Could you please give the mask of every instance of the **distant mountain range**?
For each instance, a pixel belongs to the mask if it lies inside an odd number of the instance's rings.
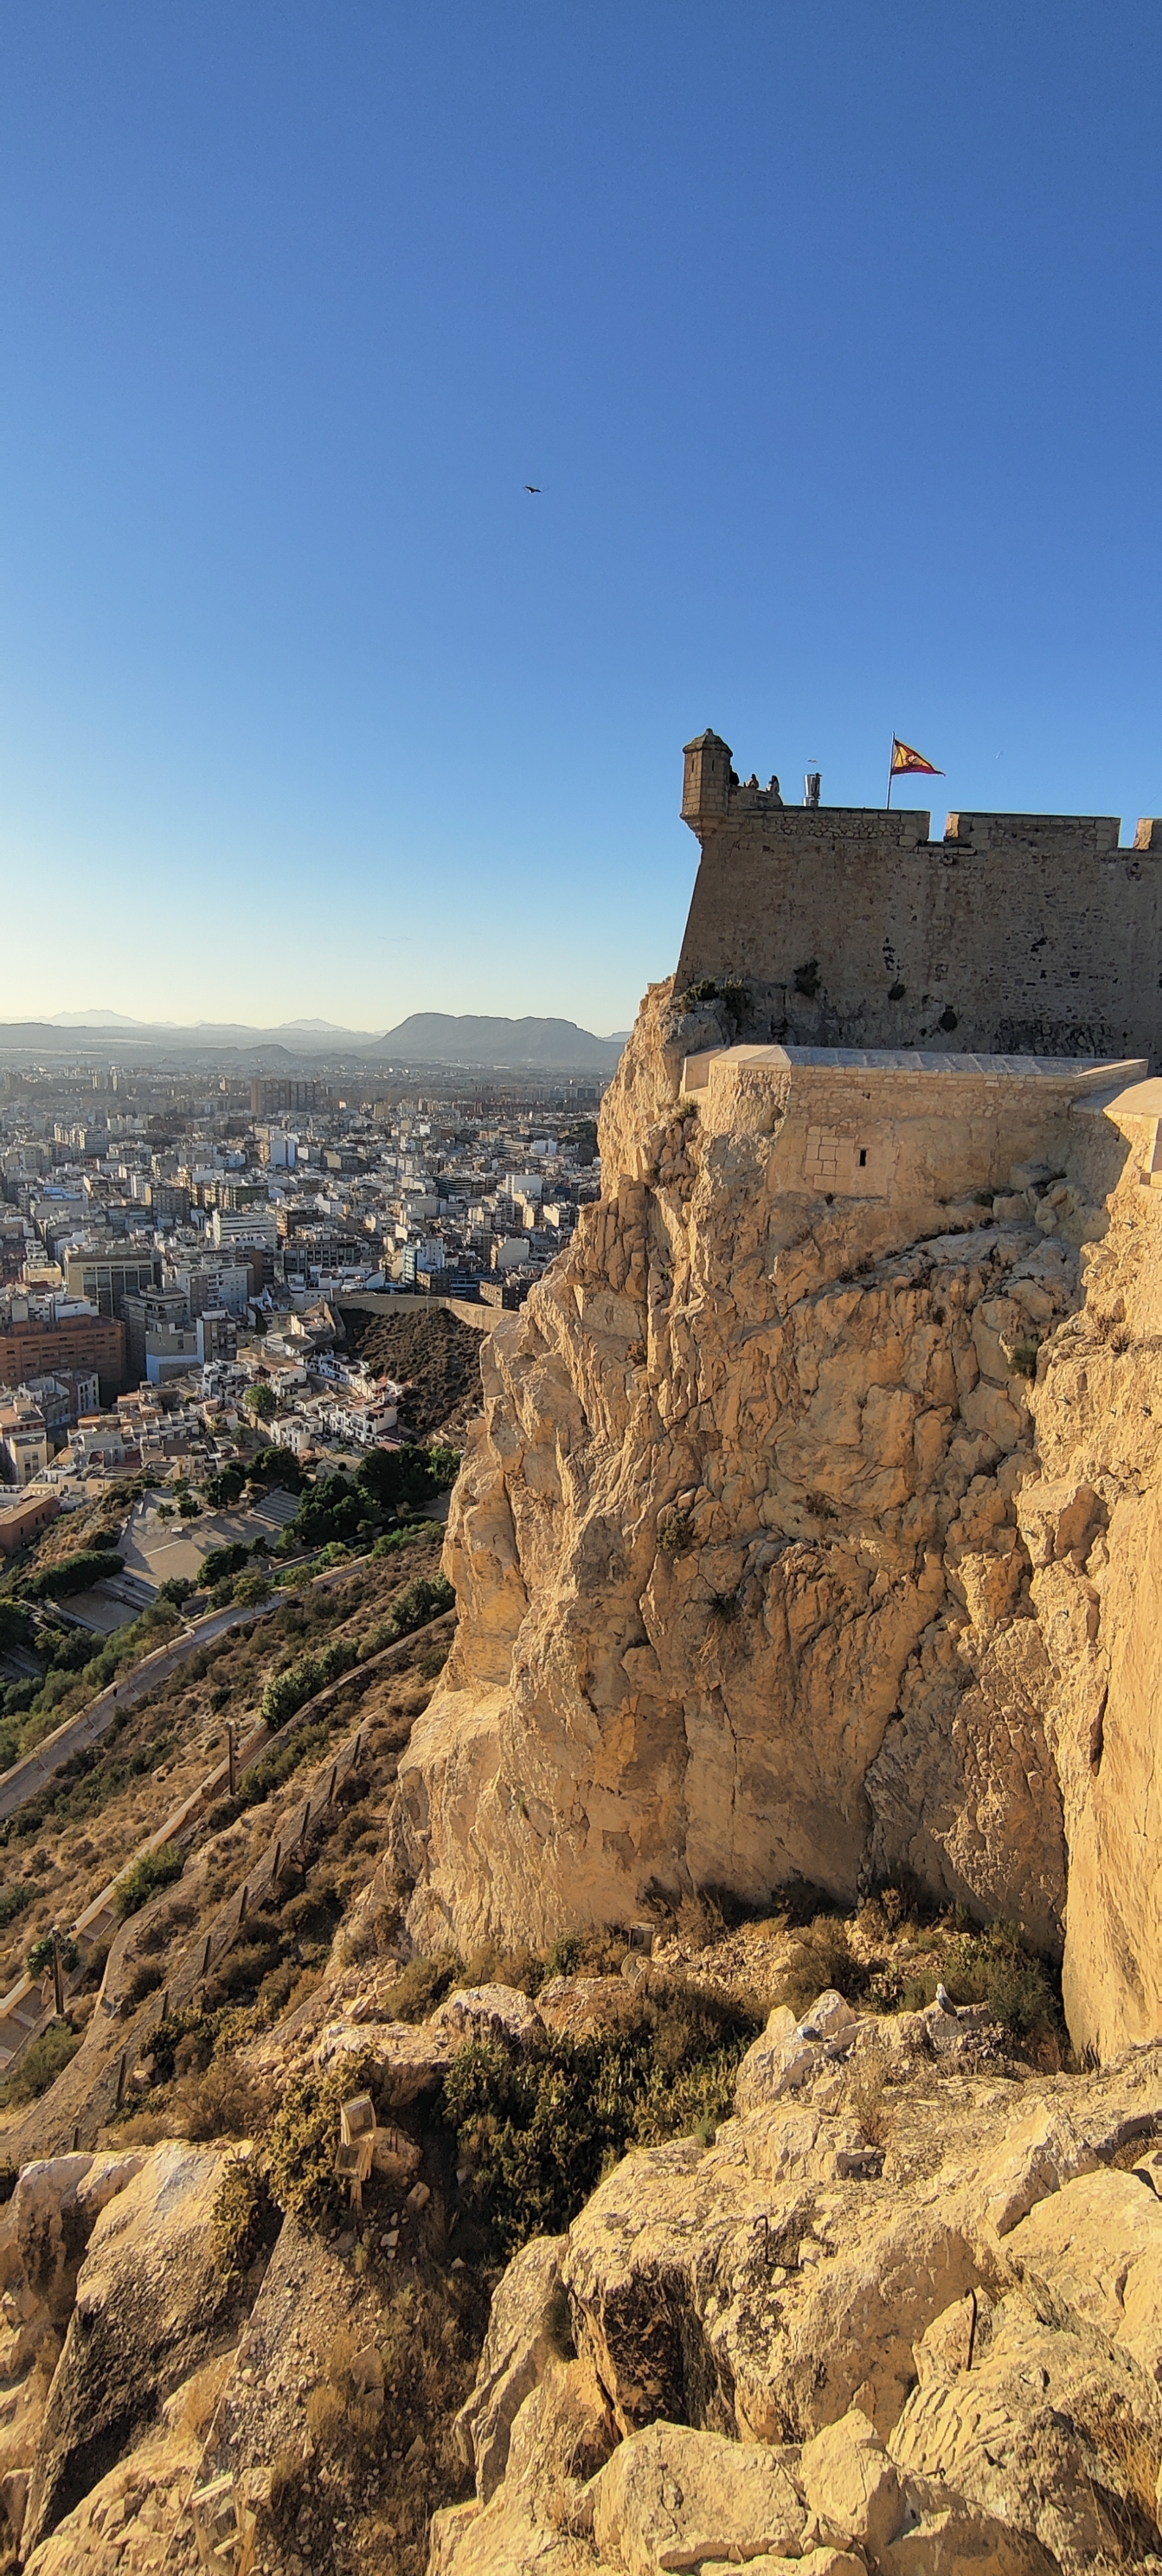
[[[510,1018],[425,1012],[413,1014],[383,1036],[369,1052],[384,1061],[404,1064],[435,1063],[493,1068],[515,1066],[588,1068],[612,1071],[621,1052],[621,1039],[599,1037],[566,1019],[533,1017]]]
[[[321,1018],[301,1018],[266,1029],[247,1024],[200,1022],[190,1025],[167,1021],[149,1022],[108,1010],[94,1009],[82,1012],[68,1012],[46,1015],[42,1025],[77,1033],[123,1034],[134,1039],[196,1040],[208,1044],[240,1044],[313,1038],[321,1043],[332,1036],[367,1047],[376,1043],[378,1032],[352,1030]]]
[[[440,1065],[488,1070],[521,1068],[603,1072],[615,1068],[628,1032],[601,1037],[561,1018],[414,1013],[384,1034],[346,1029],[321,1019],[298,1020],[263,1029],[246,1024],[147,1022],[97,1008],[34,1020],[0,1023],[0,1056],[75,1057],[91,1053],[99,1059],[152,1057],[162,1062],[229,1058],[236,1070],[280,1069],[297,1059],[360,1058],[385,1066]]]

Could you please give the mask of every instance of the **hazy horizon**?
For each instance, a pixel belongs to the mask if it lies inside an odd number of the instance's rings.
[[[451,1015],[435,1008],[403,1014],[402,1020],[369,1029],[312,1016],[266,1023],[237,1019],[223,1020],[201,1016],[184,1021],[161,1015],[131,1015],[96,1006],[87,1009],[9,1014],[8,1019],[16,1017],[63,1029],[187,1030],[246,1027],[266,1036],[301,1032],[305,1034],[381,1039],[413,1017],[436,1017],[543,1021],[554,1017],[569,1021],[572,1015],[520,1012],[501,1014],[479,1011]],[[626,1039],[629,1029],[610,1031],[583,1031],[612,1042]]]

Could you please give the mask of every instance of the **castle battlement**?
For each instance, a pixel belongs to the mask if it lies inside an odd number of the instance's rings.
[[[1143,818],[1132,848],[1121,848],[1119,817],[953,813],[936,841],[927,810],[789,806],[782,802],[777,782],[738,781],[728,744],[710,731],[686,747],[682,814],[701,844],[702,856],[676,975],[676,992],[717,984],[746,990],[739,1036],[804,1045],[845,1045],[1051,1057],[1162,1057],[1162,820]]]

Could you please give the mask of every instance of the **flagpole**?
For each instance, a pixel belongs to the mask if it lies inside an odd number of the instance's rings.
[[[890,810],[892,783],[894,772],[895,739],[893,737],[892,752],[890,762],[885,810]]]

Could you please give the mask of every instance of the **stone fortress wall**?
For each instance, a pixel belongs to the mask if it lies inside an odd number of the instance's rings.
[[[1119,847],[1119,818],[950,814],[943,840],[931,841],[928,812],[785,806],[776,787],[737,783],[728,746],[709,731],[686,748],[682,814],[700,841],[702,855],[675,981],[676,996],[704,983],[743,986],[737,1035],[797,1044],[1030,1056],[1162,1059],[1162,821],[1142,820],[1133,849]]]
[[[1153,1182],[1162,1107],[1162,1080],[1148,1078],[1145,1058],[1114,1061],[739,1044],[685,1057],[681,1091],[696,1103],[704,1136],[768,1138],[768,1188],[781,1197],[950,1203],[983,1194],[1030,1188],[1041,1174],[1073,1172],[1098,1197],[1116,1185],[1129,1148],[1144,1183]],[[1094,1130],[1095,1112],[1109,1123]]]

